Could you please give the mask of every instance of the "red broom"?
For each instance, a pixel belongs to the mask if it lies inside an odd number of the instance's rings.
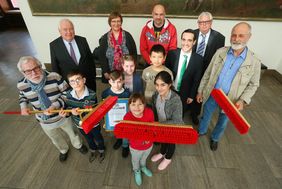
[[[156,142],[168,143],[179,144],[195,144],[198,138],[198,134],[196,130],[194,130],[191,126],[183,125],[177,125],[163,124],[155,122],[144,122],[130,121],[124,120],[115,125],[114,132],[116,138],[126,138],[130,140],[132,139]]]
[[[116,103],[118,99],[118,97],[116,96],[109,96],[100,103],[90,112],[82,119],[82,127],[85,133],[88,134],[93,128],[96,124],[100,122],[100,121],[105,115]]]
[[[229,99],[221,89],[213,89],[211,93],[211,95],[215,100],[218,104],[223,110],[235,127],[240,133],[240,134],[244,134],[247,133],[250,127],[250,125],[247,121],[239,111],[236,107]]]

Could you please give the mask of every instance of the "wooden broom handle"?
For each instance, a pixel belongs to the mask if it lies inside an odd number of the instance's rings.
[[[80,113],[85,112],[89,112],[93,110],[93,108],[88,108],[84,109],[78,109],[79,114]],[[32,114],[41,113],[42,113],[46,110],[30,110],[32,111],[28,111],[28,113]],[[51,110],[50,113],[59,113],[61,110]],[[64,111],[68,113],[72,111],[71,109],[64,109],[66,110],[62,110]]]
[[[192,126],[188,125],[178,125],[168,124],[164,124],[156,122],[144,122],[134,121],[126,120],[122,120],[118,122],[121,123],[127,123],[137,125],[142,125],[153,126],[157,126],[161,127],[164,126],[169,127],[184,128],[193,128]]]

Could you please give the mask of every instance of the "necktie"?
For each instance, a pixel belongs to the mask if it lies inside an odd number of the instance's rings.
[[[78,64],[75,54],[72,44],[73,43],[69,43],[70,47],[70,55],[75,63]]]
[[[181,84],[183,75],[185,71],[187,66],[187,62],[188,56],[186,55],[184,55],[184,60],[181,68],[179,77],[177,85],[177,91],[181,90],[180,89]]]
[[[204,54],[205,44],[205,38],[206,36],[202,34],[201,33],[202,39],[202,40],[200,44],[199,45],[198,49],[197,50],[197,54],[202,55],[200,56],[204,56],[203,52]]]

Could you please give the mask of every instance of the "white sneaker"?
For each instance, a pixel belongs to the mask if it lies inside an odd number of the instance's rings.
[[[166,169],[167,166],[171,163],[171,159],[167,159],[165,157],[159,165],[158,168],[160,170],[162,170]]]
[[[156,154],[152,156],[151,160],[152,162],[156,162],[164,157],[163,156],[160,152],[159,154]]]

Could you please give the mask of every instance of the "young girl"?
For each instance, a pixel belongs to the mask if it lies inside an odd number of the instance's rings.
[[[153,143],[149,141],[131,140],[130,139],[129,144],[130,150],[132,158],[132,163],[135,179],[135,181],[137,185],[141,185],[142,181],[141,172],[143,172],[146,176],[150,177],[152,176],[152,172],[146,167],[146,160],[150,153],[152,149],[153,145]],[[152,110],[150,108],[146,107],[145,98],[144,96],[139,93],[135,93],[130,96],[128,104],[129,104],[129,112],[124,116],[124,120],[136,121],[149,122],[154,122],[154,114]]]
[[[156,89],[156,91],[152,97],[152,105],[154,113],[157,118],[158,122],[166,124],[184,124],[182,117],[182,104],[181,100],[179,96],[173,89],[173,81],[170,74],[165,71],[160,71],[156,76],[154,81]],[[152,156],[151,161],[155,162],[161,159],[163,159],[161,163],[159,164],[158,169],[163,170],[171,163],[171,159],[174,153],[175,149],[175,144],[161,143],[160,153],[156,154],[157,155]]]
[[[143,91],[143,85],[142,80],[140,74],[135,72],[135,70],[136,66],[135,61],[132,55],[124,55],[123,57],[123,61],[122,66],[124,73],[124,87],[130,89],[128,90],[132,93],[142,93]]]

